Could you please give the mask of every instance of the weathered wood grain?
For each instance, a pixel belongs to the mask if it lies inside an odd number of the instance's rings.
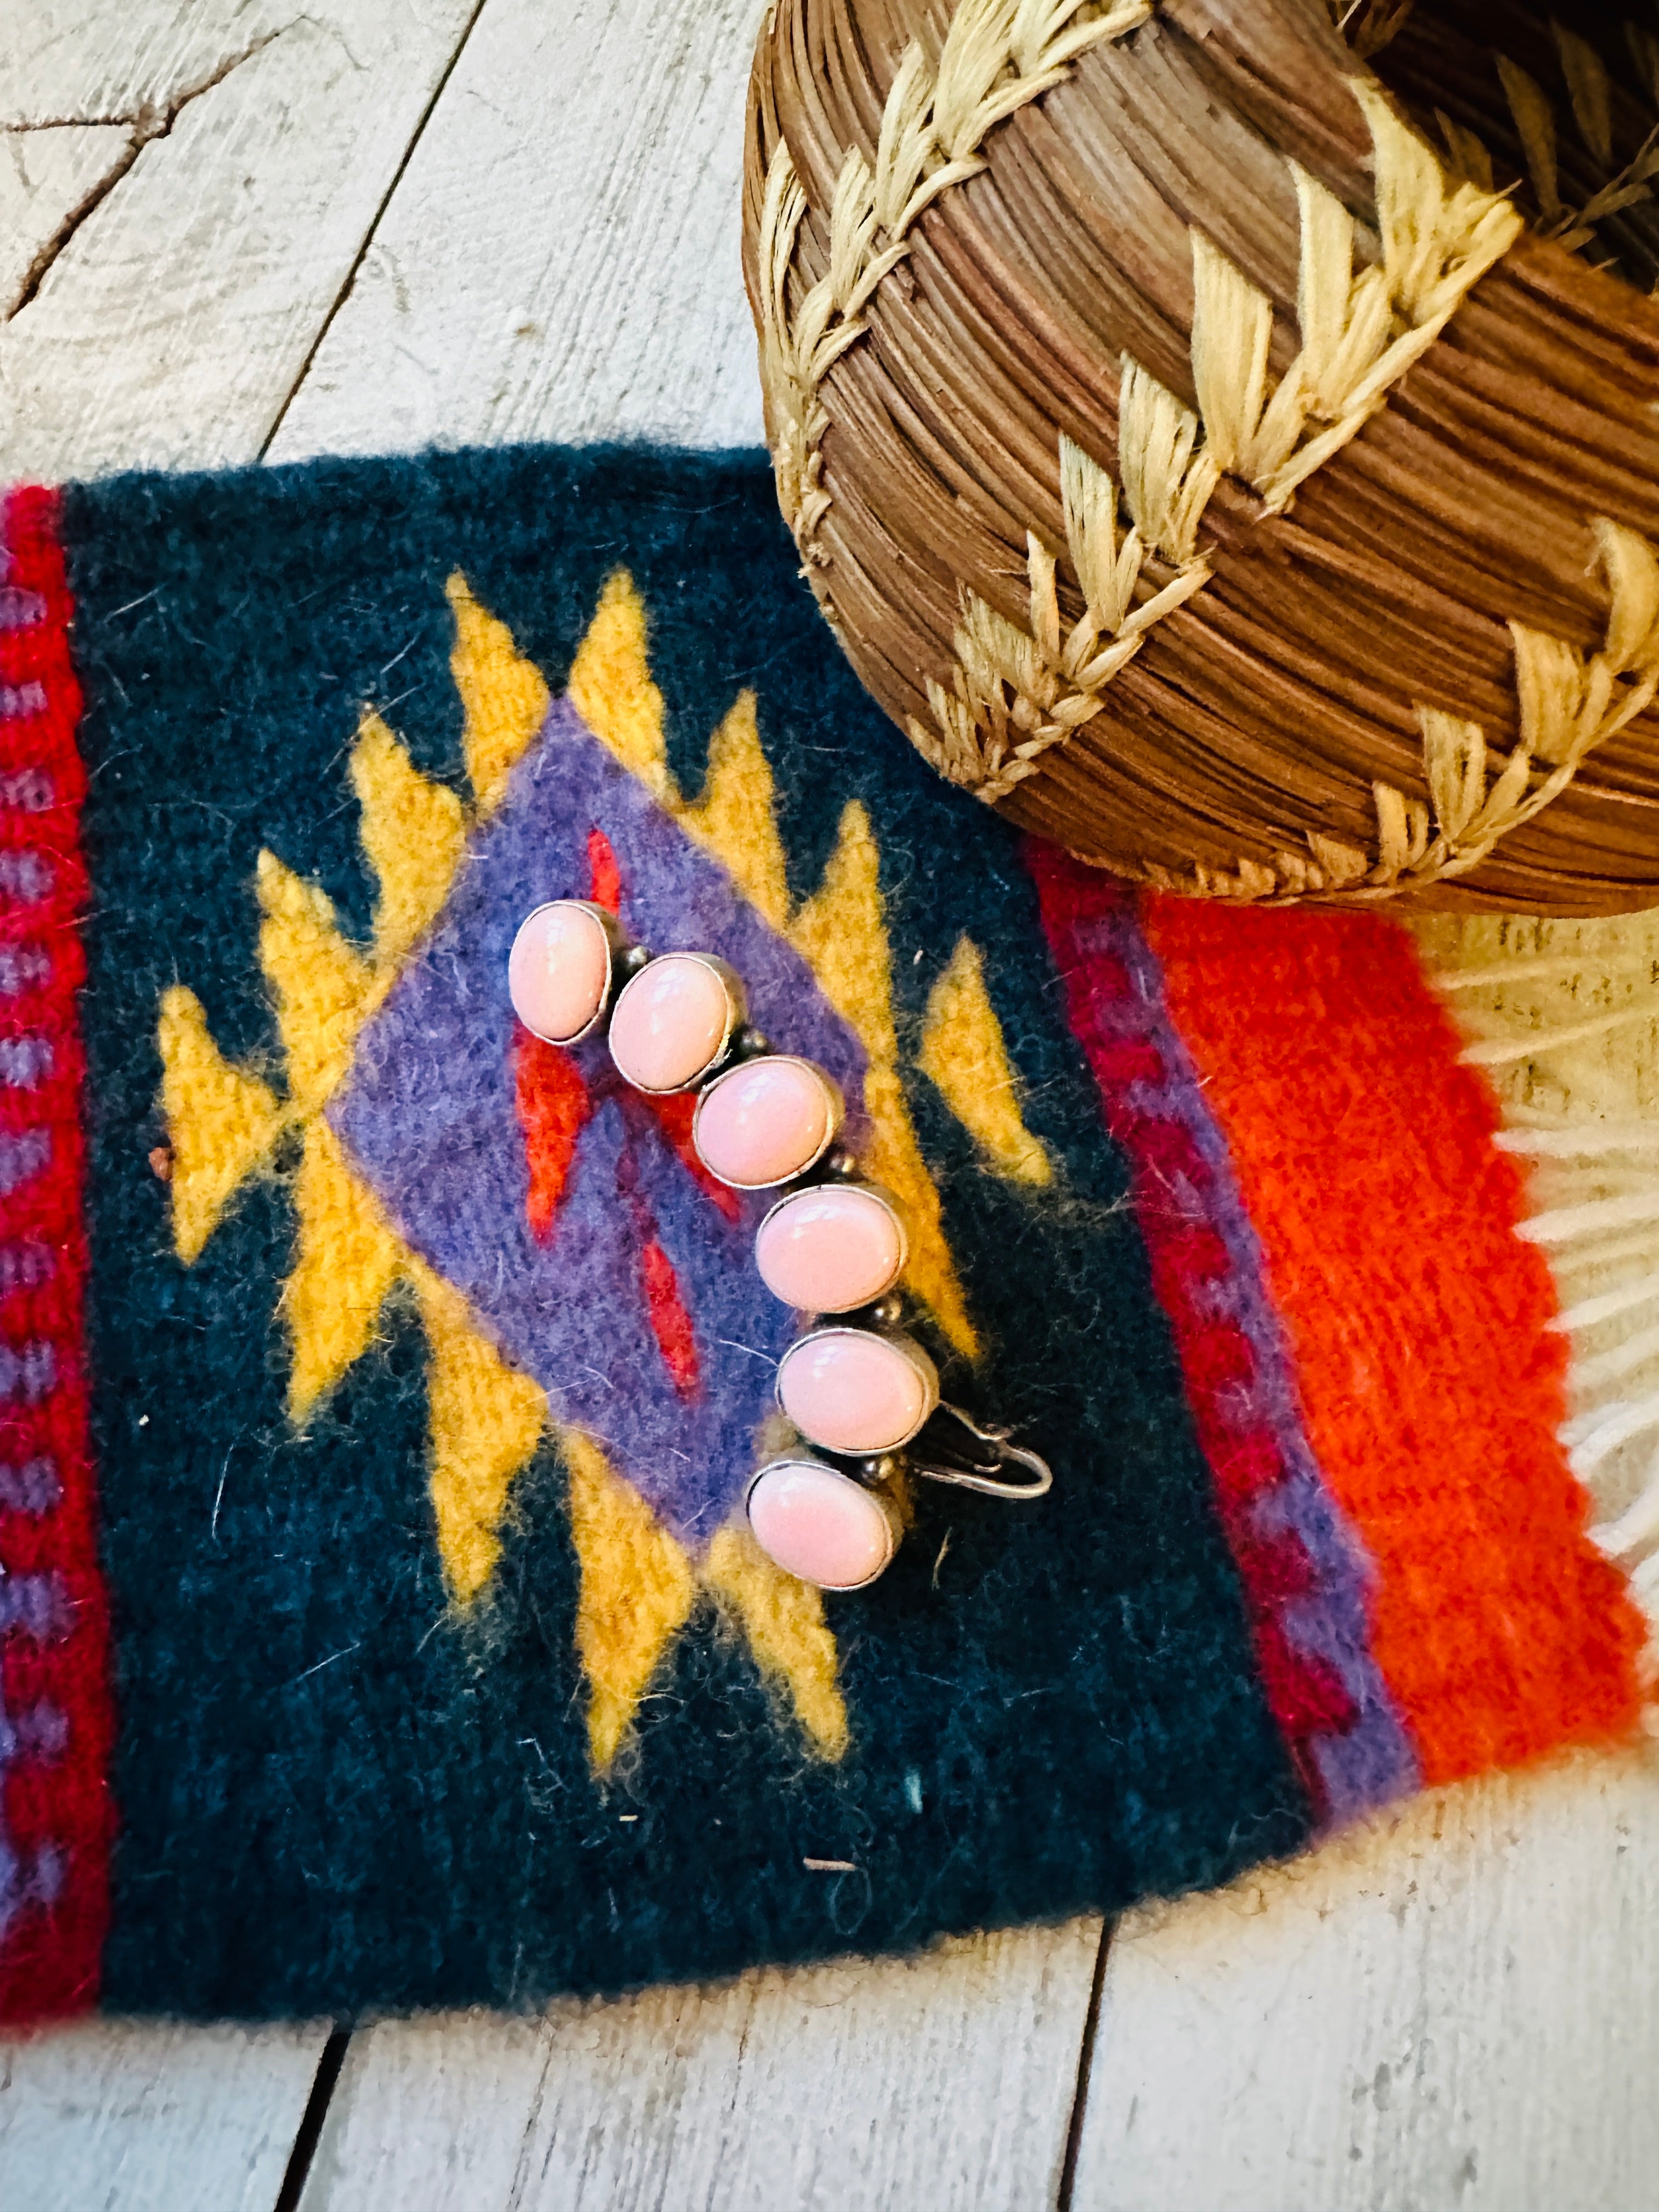
[[[909,1962],[755,1974],[716,1989],[657,1990],[617,2004],[559,2007],[540,2027],[476,2018],[378,2027],[355,2038],[301,2203],[302,2212],[780,2212],[808,2207],[848,2212],[914,2207],[939,2212],[1038,2212],[1055,2201],[1099,1936],[1098,1923],[1081,1921],[1060,1928],[955,1943]]]
[[[96,124],[126,133],[131,151],[124,174],[64,236],[33,289],[0,325],[0,453],[7,477],[84,475],[131,465],[207,465],[255,459],[295,382],[477,3],[473,0],[52,0],[9,13],[0,54],[0,127],[33,142],[40,125]]]
[[[270,2212],[327,2034],[326,2027],[194,2029],[103,2021],[86,2023],[0,2044],[0,2203],[7,2212]]]
[[[1435,1794],[1361,1836],[1208,1899],[1131,1917],[1119,1927],[1109,1957],[1076,2173],[1079,2212],[1620,2212],[1653,2203],[1659,2162],[1659,2105],[1653,2096],[1659,1963],[1659,1754],[1624,1759],[1585,1759]]]
[[[575,441],[636,436],[705,447],[760,442],[762,431],[756,348],[738,267],[741,125],[744,86],[763,0],[489,0],[342,306],[270,447],[270,458],[542,438]]]

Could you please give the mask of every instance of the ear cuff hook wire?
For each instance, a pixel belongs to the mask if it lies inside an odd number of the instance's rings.
[[[934,1419],[948,1415],[976,1442],[991,1447],[991,1467],[1015,1465],[1029,1469],[1029,1480],[1002,1480],[984,1468],[968,1467],[912,1454],[908,1463],[911,1474],[945,1485],[954,1486],[1013,1503],[1034,1501],[1049,1492],[1054,1479],[1049,1463],[1033,1449],[1013,1443],[1014,1430],[1001,1424],[982,1424],[951,1401],[941,1401]]]

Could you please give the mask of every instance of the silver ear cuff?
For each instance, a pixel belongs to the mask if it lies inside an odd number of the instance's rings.
[[[778,1407],[810,1450],[774,1456],[755,1472],[744,1497],[756,1540],[786,1571],[827,1589],[862,1589],[886,1570],[902,1536],[902,1495],[906,1474],[1017,1503],[1042,1498],[1053,1484],[1048,1464],[1000,1425],[983,1424],[942,1399],[933,1360],[904,1327],[896,1287],[909,1254],[904,1210],[892,1194],[863,1178],[854,1157],[838,1143],[845,1108],[837,1085],[814,1061],[777,1052],[749,1024],[742,980],[716,956],[681,950],[654,957],[627,942],[614,916],[589,902],[560,900],[535,908],[517,933],[509,963],[509,993],[520,1020],[549,1043],[574,1044],[605,1030],[612,1061],[625,1081],[650,1097],[696,1091],[691,1144],[708,1173],[735,1190],[781,1192],[757,1232],[756,1265],[773,1295],[822,1320],[789,1346],[778,1364]]]

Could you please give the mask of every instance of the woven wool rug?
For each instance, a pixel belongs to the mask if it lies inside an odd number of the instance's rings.
[[[542,2000],[1095,1910],[1218,1883],[1427,1785],[1641,1728],[1659,1392],[1656,927],[1241,911],[1127,895],[933,781],[860,692],[796,577],[764,458],[531,450],[15,491],[0,532],[0,2016],[107,2009],[256,2018]],[[694,1175],[676,1102],[624,1104],[585,1061],[514,1030],[504,956],[524,913],[565,894],[616,903],[638,938],[726,951],[768,1034],[842,1073],[870,1167],[911,1209],[910,1276],[951,1395],[1016,1421],[1056,1469],[1040,1505],[921,1494],[896,1565],[866,1592],[826,1596],[781,1576],[745,1535],[739,1505],[793,1317],[752,1273],[754,1206]]]

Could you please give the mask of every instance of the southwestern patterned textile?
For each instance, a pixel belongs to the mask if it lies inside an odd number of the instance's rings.
[[[1568,1347],[1522,1170],[1412,935],[1378,915],[1234,912],[1126,894],[935,781],[861,693],[797,578],[763,457],[541,449],[15,491],[0,511],[0,2017],[106,2009],[253,2017],[499,2003],[927,1940],[1216,1883],[1423,1785],[1637,1729],[1646,1623],[1562,1445]],[[570,895],[612,907],[638,939],[726,957],[769,1036],[835,1073],[865,1163],[908,1207],[911,1290],[951,1397],[1013,1420],[1055,1468],[1052,1494],[1021,1509],[919,1485],[897,1564],[866,1591],[825,1595],[783,1576],[746,1534],[741,1494],[773,1431],[775,1364],[800,1323],[753,1272],[754,1199],[714,1182],[692,1152],[686,1102],[626,1091],[598,1041],[562,1051],[514,1027],[506,954],[532,905]]]

